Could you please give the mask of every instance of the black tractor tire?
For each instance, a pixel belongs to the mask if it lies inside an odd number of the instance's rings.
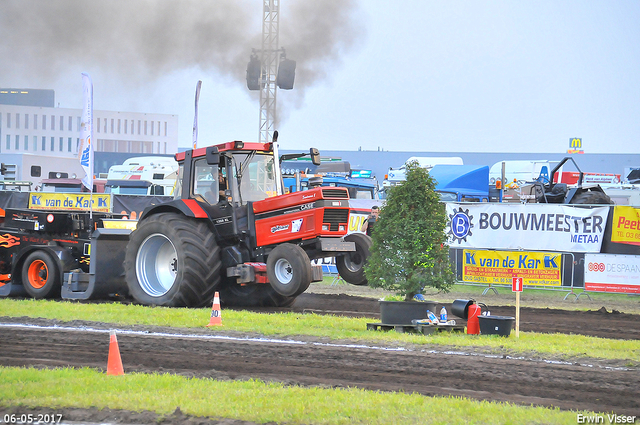
[[[49,254],[43,251],[35,251],[28,255],[23,264],[21,277],[23,286],[28,294],[34,299],[59,298],[61,293],[61,284],[58,265],[56,260]]]
[[[135,231],[131,233],[125,256],[125,270],[127,285],[131,295],[139,304],[175,307],[201,307],[211,304],[215,292],[220,285],[221,277],[220,249],[217,244],[213,233],[204,220],[198,220],[175,213],[160,213],[140,222]]]
[[[347,282],[354,285],[363,286],[368,284],[364,271],[364,267],[370,255],[370,249],[372,245],[371,237],[361,233],[352,233],[344,238],[345,241],[355,242],[356,247],[356,251],[347,253],[336,257],[336,265],[339,275]]]
[[[597,191],[587,191],[580,193],[576,194],[571,200],[570,204],[596,205],[609,205],[614,204],[610,197],[603,192]]]
[[[269,254],[267,258],[267,276],[271,286],[278,294],[288,297],[294,297],[301,294],[309,287],[312,277],[312,270],[310,260],[306,252],[299,246],[288,243],[284,243],[275,247]]]
[[[288,307],[292,305],[297,297],[294,296],[284,296],[278,293],[268,284],[251,284],[242,286],[228,279],[222,283],[220,290],[220,300],[222,306],[233,307]]]

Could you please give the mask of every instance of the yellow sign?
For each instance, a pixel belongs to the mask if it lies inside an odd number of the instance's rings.
[[[86,211],[107,212],[111,212],[111,195],[107,194],[73,193],[52,193],[30,192],[28,208],[33,209],[58,210],[77,210]]]
[[[467,282],[491,284],[512,284],[512,277],[522,277],[524,286],[561,286],[561,275],[562,257],[561,253],[537,252],[505,251],[463,250],[463,281]]]
[[[636,245],[640,245],[640,209],[629,206],[615,206],[612,225],[611,241],[621,243]]]
[[[581,149],[582,147],[582,139],[580,138],[571,138],[570,141],[570,148],[573,149]]]
[[[368,214],[358,214],[351,212],[349,218],[348,233],[352,233],[361,232],[360,230],[364,221],[368,218]]]

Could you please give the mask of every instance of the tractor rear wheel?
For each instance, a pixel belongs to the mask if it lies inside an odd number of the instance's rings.
[[[22,282],[25,289],[28,294],[35,299],[54,298],[60,298],[61,285],[58,268],[56,261],[52,256],[42,251],[33,251],[26,259],[22,268]]]
[[[584,191],[586,192],[579,193],[574,196],[569,204],[599,205],[609,205],[613,203],[610,197],[603,192],[599,191]]]
[[[161,213],[152,216],[139,223],[136,230],[132,233],[126,250],[125,263],[126,280],[130,293],[137,302],[146,305],[158,305],[174,307],[201,307],[211,303],[215,292],[220,284],[220,249],[216,243],[214,235],[205,222],[174,213]]]
[[[372,245],[372,241],[370,237],[364,234],[358,233],[352,233],[344,238],[345,241],[355,242],[356,247],[356,251],[347,253],[336,257],[336,265],[339,275],[347,282],[354,285],[367,285],[368,281],[365,276],[364,271],[364,267],[370,255],[370,249]]]
[[[271,286],[278,294],[289,297],[294,297],[302,293],[309,287],[312,277],[312,270],[309,257],[305,251],[299,246],[288,243],[283,243],[272,250],[267,259],[267,276]]]

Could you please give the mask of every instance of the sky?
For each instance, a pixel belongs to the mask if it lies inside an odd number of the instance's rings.
[[[280,45],[297,64],[294,89],[276,92],[280,149],[367,150],[445,152],[495,152],[560,153],[568,150],[570,138],[582,138],[585,153],[638,153],[640,129],[640,2],[636,0],[439,1],[423,0],[280,0]],[[179,146],[191,146],[196,83],[202,79],[199,108],[199,147],[232,140],[257,141],[259,133],[260,109],[258,94],[246,88],[245,73],[252,48],[260,48],[262,25],[262,0],[0,0],[0,87],[54,89],[59,107],[82,108],[82,71],[91,74],[94,83],[94,109],[173,114],[179,115]]]

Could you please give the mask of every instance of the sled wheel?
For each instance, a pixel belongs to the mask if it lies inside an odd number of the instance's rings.
[[[22,269],[22,279],[23,285],[27,293],[32,297],[36,299],[59,297],[61,285],[56,263],[52,256],[42,251],[36,251],[29,254],[24,263]]]
[[[354,242],[356,246],[356,251],[352,252],[336,257],[336,265],[339,275],[348,283],[356,285],[367,285],[368,283],[364,273],[364,267],[370,255],[370,249],[372,245],[371,238],[364,234],[358,233],[354,233],[346,236],[343,240],[347,241]]]
[[[294,297],[302,293],[309,287],[312,277],[312,270],[309,257],[303,249],[296,245],[284,243],[273,249],[267,259],[267,276],[271,286],[275,291],[281,295]]]
[[[159,305],[175,307],[202,307],[210,303],[220,283],[220,250],[211,231],[204,220],[197,220],[174,213],[161,213],[150,217],[139,223],[136,230],[132,233],[126,250],[125,263],[126,280],[130,293],[137,302],[146,305]]]

